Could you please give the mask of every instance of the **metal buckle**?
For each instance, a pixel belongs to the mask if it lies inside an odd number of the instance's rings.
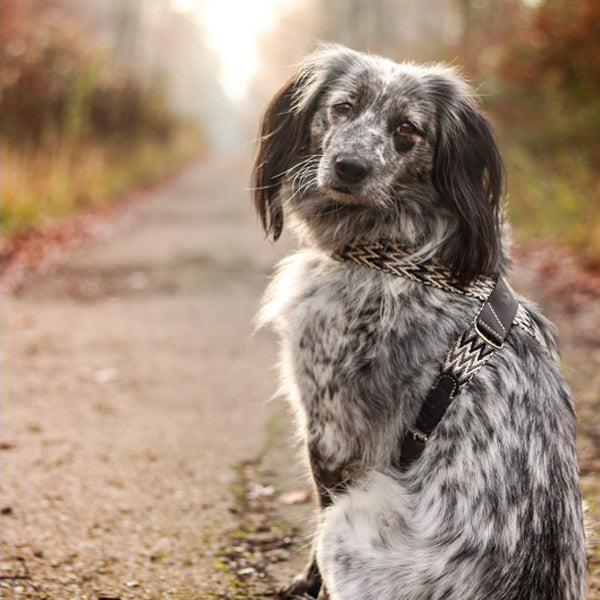
[[[484,334],[478,327],[479,312],[477,316],[474,323],[474,329],[477,335],[487,344],[491,346],[496,349],[502,349],[504,345],[504,341],[499,345]]]
[[[423,432],[417,428],[413,427],[408,429],[408,432],[412,434],[414,439],[420,441],[424,443],[428,441],[428,436]]]

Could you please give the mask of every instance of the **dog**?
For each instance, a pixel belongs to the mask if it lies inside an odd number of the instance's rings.
[[[297,74],[276,94],[264,114],[253,176],[254,202],[266,233],[276,241],[288,220],[302,247],[278,266],[257,319],[274,327],[280,336],[282,385],[294,408],[318,499],[319,521],[308,566],[279,596],[345,600],[581,600],[586,597],[586,555],[574,437],[574,402],[557,366],[557,345],[553,326],[531,302],[517,296],[515,324],[507,323],[504,340],[488,347],[492,354],[455,396],[413,462],[405,464],[403,440],[417,440],[415,424],[455,342],[482,312],[482,300],[468,291],[505,273],[509,260],[502,206],[504,170],[492,129],[466,82],[452,66],[401,64],[336,45],[323,45],[305,59]],[[398,270],[409,275],[426,269],[431,284],[388,272],[387,247],[401,252]],[[372,262],[346,260],[358,247],[371,256],[384,249]]]

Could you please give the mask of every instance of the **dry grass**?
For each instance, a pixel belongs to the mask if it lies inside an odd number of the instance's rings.
[[[108,202],[132,186],[157,181],[186,160],[200,153],[202,148],[200,137],[195,131],[181,128],[166,141],[148,137],[125,144],[112,142],[80,144],[64,142],[60,144],[46,143],[40,148],[24,149],[11,148],[9,144],[3,143],[2,154],[2,235],[36,225],[44,220],[70,213],[89,206]]]

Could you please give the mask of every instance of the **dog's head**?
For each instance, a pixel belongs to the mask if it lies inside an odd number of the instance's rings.
[[[278,92],[265,112],[254,173],[255,203],[266,231],[276,240],[282,232],[284,213],[290,214],[303,234],[318,245],[331,250],[355,241],[391,241],[402,243],[417,253],[435,255],[449,267],[457,278],[467,281],[479,275],[492,273],[501,267],[500,203],[503,180],[502,162],[487,119],[480,113],[468,86],[453,69],[439,66],[425,67],[397,63],[337,46],[324,46],[308,57],[297,74]]]

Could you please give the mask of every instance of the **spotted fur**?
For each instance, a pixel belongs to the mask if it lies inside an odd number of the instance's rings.
[[[481,301],[332,258],[331,254],[349,243],[389,241],[406,246],[419,259],[436,260],[466,284],[479,276],[502,272],[506,263],[500,208],[503,167],[488,124],[463,80],[453,69],[402,64],[328,45],[309,57],[297,75],[279,92],[266,112],[255,170],[256,206],[266,228],[276,239],[288,217],[305,248],[283,261],[268,289],[259,320],[274,327],[280,335],[282,384],[295,410],[319,499],[321,518],[315,538],[315,553],[305,571],[281,595],[306,594],[338,600],[582,600],[585,596],[585,553],[577,463],[575,458],[573,399],[559,372],[553,327],[534,305],[521,298],[545,338],[545,347],[521,328],[513,327],[504,346],[460,393],[431,437],[422,456],[405,472],[399,468],[401,440],[414,421],[448,351],[476,315]],[[357,156],[369,167],[358,182],[347,182],[335,162],[346,155]],[[417,130],[399,134],[398,125],[409,121]]]

